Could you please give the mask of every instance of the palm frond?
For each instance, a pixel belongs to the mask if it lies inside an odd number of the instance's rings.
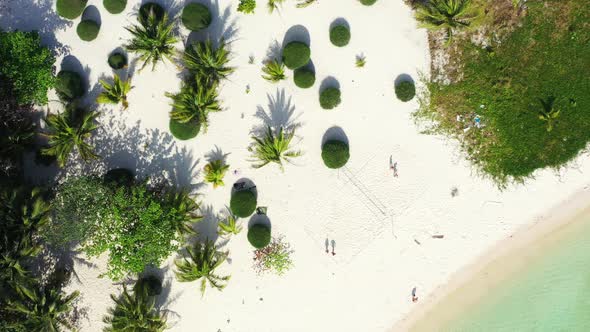
[[[286,79],[285,70],[285,65],[281,62],[274,59],[266,62],[262,69],[262,70],[265,75],[261,75],[264,79],[270,82],[275,83],[280,81]]]
[[[228,66],[230,53],[224,40],[220,41],[219,46],[215,49],[210,38],[206,42],[196,42],[188,46],[187,47],[183,55],[183,60],[186,67],[190,72],[198,78],[207,78],[207,83],[212,84],[217,83],[222,79],[226,79],[230,74],[234,72],[235,68]]]
[[[291,150],[291,142],[295,134],[294,130],[288,133],[287,134],[281,126],[278,133],[274,133],[271,127],[269,125],[263,138],[251,137],[254,141],[253,145],[250,149],[252,152],[252,158],[255,163],[253,165],[254,168],[260,168],[272,162],[279,164],[279,166],[283,171],[283,161],[291,163],[291,159],[302,155],[302,152],[297,150]]]
[[[450,41],[455,30],[463,29],[473,27],[479,22],[480,14],[479,7],[472,4],[472,0],[430,0],[425,2],[418,2],[415,17],[420,22],[420,26],[432,30],[445,30],[447,40]]]
[[[214,112],[218,112],[222,110],[218,97],[217,82],[207,83],[204,79],[200,79],[196,84],[184,83],[179,93],[175,94],[168,93],[167,96],[172,99],[172,109],[170,113],[171,118],[181,123],[187,123],[195,120],[203,126],[205,133],[209,123],[209,113]]]
[[[205,291],[207,282],[214,288],[220,290],[224,288],[226,283],[230,278],[230,276],[221,276],[214,274],[215,269],[217,268],[227,259],[228,253],[221,252],[217,251],[212,241],[206,240],[205,243],[196,242],[192,247],[187,247],[185,256],[181,259],[174,261],[177,269],[175,272],[177,280],[181,282],[191,282],[200,280],[200,291],[203,297]]]
[[[226,164],[224,164],[223,160],[214,160],[204,166],[205,176],[205,182],[212,183],[214,188],[224,185],[223,179],[226,173],[230,166]]]
[[[174,34],[174,22],[170,22],[167,13],[159,20],[155,12],[151,11],[148,15],[146,21],[139,19],[139,24],[124,28],[131,33],[132,37],[130,41],[124,47],[129,51],[138,54],[141,61],[143,61],[140,71],[144,69],[148,64],[152,64],[152,70],[154,70],[157,64],[166,60],[173,62],[174,46],[179,40]]]
[[[102,86],[104,90],[97,98],[97,103],[117,104],[120,102],[122,103],[123,109],[127,109],[129,105],[127,99],[127,95],[132,88],[130,79],[126,80],[121,80],[120,76],[115,73],[113,80],[114,80],[113,84],[109,84],[109,83],[103,80],[99,80],[99,82]]]
[[[239,226],[237,223],[238,218],[230,212],[226,218],[218,222],[218,228],[219,226],[218,234],[223,236],[226,235],[232,235],[230,234],[236,235],[240,233],[242,229],[242,226]]]

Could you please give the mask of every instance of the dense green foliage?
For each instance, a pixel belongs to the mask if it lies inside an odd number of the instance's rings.
[[[101,79],[99,81],[104,90],[98,95],[96,102],[104,104],[116,104],[121,103],[124,110],[128,108],[129,105],[127,99],[127,95],[132,88],[130,79],[126,80],[121,80],[119,75],[115,74],[113,78],[113,84],[109,83]]]
[[[397,97],[400,101],[405,102],[409,101],[413,99],[416,93],[415,85],[413,81],[405,80],[407,81],[402,81],[395,85],[395,93]]]
[[[57,160],[59,166],[64,167],[71,154],[75,149],[84,161],[98,158],[88,141],[91,136],[93,131],[97,129],[95,122],[98,113],[68,106],[64,112],[56,114],[48,114],[45,119],[48,131],[45,135],[48,139],[49,147],[43,149],[43,154],[50,156],[54,156]]]
[[[186,123],[182,123],[174,119],[170,119],[169,124],[169,129],[172,135],[176,138],[180,140],[187,140],[193,138],[197,136],[200,130],[200,123],[195,119]]]
[[[304,68],[299,68],[294,71],[294,83],[300,88],[309,88],[313,86],[315,82],[315,73],[311,70]]]
[[[154,294],[151,292],[150,279],[139,279],[136,283],[131,294],[124,284],[122,294],[117,297],[111,293],[111,298],[116,305],[108,309],[108,314],[102,319],[108,326],[103,330],[106,332],[138,332],[142,331],[157,332],[162,332],[167,328],[165,315],[156,306]],[[161,282],[157,280],[160,284],[161,289]]]
[[[327,140],[322,147],[322,158],[326,166],[329,168],[335,169],[343,167],[348,161],[350,157],[349,148],[348,144],[344,142],[337,140]]]
[[[196,84],[191,84],[183,83],[180,93],[174,94],[165,94],[172,99],[172,109],[170,113],[170,118],[180,123],[197,122],[206,132],[209,122],[209,114],[213,112],[219,112],[222,110],[218,98],[217,82],[210,84],[202,80]]]
[[[100,28],[99,24],[92,20],[82,20],[78,25],[76,30],[78,35],[81,40],[86,41],[91,41],[95,39],[98,35]]]
[[[302,42],[293,41],[295,42],[291,42],[284,47],[282,55],[283,57],[283,62],[288,68],[293,70],[301,67],[306,65],[310,60],[311,52],[309,46]]]
[[[330,29],[330,40],[332,44],[338,47],[342,47],[347,45],[349,42],[351,38],[351,34],[349,28],[345,25],[336,25]]]
[[[224,185],[223,179],[226,173],[230,166],[225,164],[223,160],[213,160],[205,165],[204,169],[205,175],[205,182],[213,184],[214,188]]]
[[[158,63],[167,59],[172,62],[174,54],[174,45],[178,40],[174,31],[174,23],[168,20],[168,16],[158,4],[146,3],[140,9],[138,20],[139,24],[124,28],[131,33],[132,38],[125,46],[128,51],[139,54],[139,60],[143,62],[142,66],[140,70],[145,68],[148,64],[152,64],[153,71]]]
[[[117,52],[112,54],[108,57],[108,61],[109,65],[112,69],[117,70],[127,67],[128,63],[127,57],[122,53]]]
[[[243,218],[248,217],[253,214],[256,208],[257,204],[257,199],[256,194],[251,190],[247,189],[234,192],[231,197],[230,202],[230,207],[231,211],[235,216]]]
[[[479,10],[479,6],[473,4],[473,0],[430,0],[423,2],[416,2],[417,7],[415,18],[420,22],[420,26],[432,30],[444,30],[446,34],[446,38],[450,41],[455,31],[462,29],[473,28],[478,24],[478,21],[482,16]]]
[[[258,249],[264,248],[270,243],[271,237],[271,231],[269,227],[265,225],[261,224],[253,224],[248,230],[247,238],[251,245]]]
[[[195,81],[203,80],[207,83],[211,84],[218,83],[221,79],[225,79],[236,69],[228,66],[230,53],[224,40],[221,40],[217,48],[214,47],[210,38],[205,41],[195,42],[187,46],[183,56],[183,61],[185,66],[195,78],[188,80],[192,83]]]
[[[65,102],[71,102],[81,97],[85,94],[85,89],[83,81],[81,77],[78,73],[71,71],[63,70],[58,73],[56,80],[55,89],[57,94],[60,99]]]
[[[43,237],[48,243],[57,248],[64,248],[82,242],[89,237],[94,228],[99,222],[100,216],[106,216],[109,212],[109,204],[112,193],[111,189],[103,184],[102,178],[94,177],[75,177],[59,185],[55,190],[55,196],[52,201],[52,214],[50,224],[43,232]],[[89,209],[90,205],[93,209]]]
[[[198,3],[188,3],[184,8],[182,12],[181,20],[185,27],[192,31],[198,31],[206,28],[210,25],[212,20],[210,11],[205,5]]]
[[[177,269],[175,273],[178,281],[183,282],[191,282],[200,280],[200,293],[204,295],[207,283],[212,287],[221,290],[226,286],[226,282],[230,279],[230,276],[220,276],[215,274],[215,270],[227,259],[228,253],[217,251],[213,242],[207,240],[205,243],[196,242],[193,246],[186,247],[186,253],[183,258],[175,261],[175,264]]]
[[[41,46],[40,36],[35,32],[23,32],[19,31],[11,32],[6,32],[0,31],[0,96],[10,96],[15,99],[17,105],[21,105],[34,103],[39,104],[46,104],[48,100],[47,97],[47,90],[54,86],[53,68],[55,59],[48,48]]]
[[[263,137],[259,137],[253,136],[253,146],[249,147],[249,149],[252,153],[253,168],[260,168],[272,162],[277,163],[282,171],[284,168],[283,162],[291,163],[291,159],[302,155],[301,151],[291,149],[291,143],[295,135],[295,131],[291,130],[287,132],[281,127],[277,132],[272,130],[272,129],[269,125]]]
[[[290,256],[293,251],[290,248],[290,244],[284,241],[282,236],[277,238],[273,238],[271,243],[264,247],[265,248],[257,249],[254,253],[254,269],[259,274],[267,272],[273,272],[280,276],[287,272],[293,266],[293,262]]]
[[[103,5],[108,12],[112,14],[118,14],[122,12],[125,8],[127,4],[127,0],[103,0]]]
[[[99,178],[82,177],[69,179],[57,189],[54,201],[55,209],[50,228],[45,234],[46,238],[57,244],[79,243],[83,251],[90,256],[97,256],[105,252],[109,252],[109,257],[106,275],[116,281],[130,273],[141,273],[147,264],[157,266],[173,252],[177,250],[185,234],[192,234],[192,223],[201,220],[197,213],[199,206],[186,192],[152,190],[145,182],[129,183],[103,182]]]
[[[254,13],[254,11],[256,7],[256,0],[240,0],[240,2],[237,8],[238,13],[239,12],[242,12],[247,14]]]
[[[276,83],[282,80],[286,79],[285,70],[285,65],[274,58],[273,60],[267,61],[264,65],[262,69],[263,73],[262,78],[272,83]]]
[[[513,180],[521,181],[533,175],[534,170],[547,167],[558,169],[585,149],[590,138],[590,86],[588,74],[590,54],[589,39],[590,7],[577,1],[568,0],[543,3],[527,2],[527,14],[515,29],[500,40],[493,40],[487,48],[472,44],[469,35],[463,39],[455,38],[458,49],[447,68],[461,67],[461,71],[451,77],[454,81],[450,84],[428,82],[428,96],[423,96],[421,108],[416,117],[435,123],[430,132],[447,134],[458,139],[469,160],[480,170],[502,186]],[[552,130],[548,130],[548,122],[540,117],[557,113],[547,111],[548,104],[552,110],[559,110],[558,116],[551,120]],[[491,26],[486,30],[493,31],[495,26]],[[481,124],[476,126],[478,118]]]
[[[81,15],[88,1],[89,0],[57,0],[56,4],[57,12],[62,17],[69,19],[75,19]]]
[[[327,88],[322,91],[321,91],[319,100],[320,102],[320,106],[324,109],[332,109],[338,106],[341,102],[341,93],[339,89],[334,87],[330,87],[332,88]]]

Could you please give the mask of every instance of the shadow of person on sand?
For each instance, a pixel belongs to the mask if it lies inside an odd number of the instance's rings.
[[[295,111],[296,109],[291,97],[287,97],[284,89],[277,89],[276,94],[275,95],[267,94],[268,102],[268,113],[263,106],[259,105],[257,106],[257,110],[254,116],[262,121],[262,123],[254,126],[251,132],[256,135],[260,135],[266,133],[268,126],[275,130],[282,128],[287,131],[292,131],[303,125],[296,120],[302,115],[298,113],[295,117]]]
[[[0,29],[8,31],[18,30],[23,31],[31,31],[35,30],[39,33],[42,43],[50,49],[57,55],[61,55],[69,52],[70,48],[57,40],[56,35],[57,31],[63,31],[73,26],[73,22],[60,17],[56,12],[54,8],[54,0],[2,0],[0,3]]]

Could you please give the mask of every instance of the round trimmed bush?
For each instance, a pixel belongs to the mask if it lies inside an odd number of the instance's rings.
[[[98,35],[100,28],[100,26],[95,21],[89,20],[83,20],[78,24],[77,29],[77,33],[81,40],[86,41],[91,41],[95,39]]]
[[[249,228],[247,236],[249,241],[255,248],[260,249],[266,247],[270,243],[271,237],[271,231],[266,225],[260,224],[256,224]]]
[[[122,12],[125,8],[127,3],[127,0],[103,0],[103,5],[108,12],[112,14],[118,14]]]
[[[86,6],[88,0],[57,0],[56,6],[58,14],[62,17],[69,19],[74,19],[80,16]]]
[[[108,63],[111,68],[116,70],[121,69],[126,67],[128,63],[125,54],[119,52],[115,52],[108,57]]]
[[[347,26],[343,25],[338,25],[333,27],[330,31],[330,40],[332,44],[338,47],[342,47],[347,45],[351,39],[351,35],[350,31]]]
[[[397,97],[400,101],[405,102],[409,101],[414,98],[415,94],[415,86],[413,82],[411,81],[402,81],[395,85],[395,93]]]
[[[256,210],[257,201],[255,193],[250,190],[241,190],[233,193],[230,201],[230,208],[233,213],[238,217],[244,218],[250,216]]]
[[[361,4],[365,5],[366,6],[370,6],[376,3],[377,0],[360,0]]]
[[[169,124],[169,128],[172,135],[176,138],[180,140],[187,140],[193,138],[197,136],[200,130],[200,123],[197,121],[190,121],[186,123],[182,123],[177,121],[173,119],[170,119]]]
[[[198,3],[190,3],[184,7],[182,14],[182,22],[186,28],[192,31],[198,31],[206,28],[210,25],[211,21],[211,14],[209,10],[205,5]]]
[[[59,72],[56,78],[56,82],[55,89],[58,96],[61,100],[69,102],[74,100],[83,96],[85,92],[83,81],[81,77],[78,73],[71,71],[64,70]]]
[[[283,50],[283,62],[288,68],[293,70],[301,67],[305,65],[309,62],[311,53],[309,46],[302,42],[295,41],[286,45]]]
[[[139,12],[139,17],[140,21],[145,22],[147,22],[150,12],[153,12],[156,18],[156,21],[160,21],[163,17],[165,12],[163,7],[156,3],[152,2],[147,2],[140,7]]]
[[[311,70],[303,68],[299,68],[294,71],[294,76],[293,76],[295,84],[300,88],[309,88],[313,86],[315,82],[315,73]]]
[[[325,164],[328,168],[335,169],[342,167],[346,164],[350,157],[349,150],[349,146],[344,142],[337,140],[327,140],[322,147],[322,158]]]
[[[320,106],[324,109],[332,109],[338,106],[341,102],[341,93],[339,89],[334,87],[332,88],[328,88],[324,90],[320,93]]]

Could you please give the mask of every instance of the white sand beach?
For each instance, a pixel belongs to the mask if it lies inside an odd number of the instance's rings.
[[[236,12],[237,0],[202,0],[211,7],[215,20],[206,32],[214,39],[225,37],[230,43],[235,71],[222,85],[221,97],[225,111],[211,115],[208,131],[189,141],[176,141],[168,132],[170,104],[164,93],[178,91],[181,81],[179,69],[171,63],[134,72],[128,110],[99,105],[101,128],[94,139],[104,169],[123,167],[136,169],[139,176],[163,175],[198,194],[205,218],[200,225],[201,236],[215,237],[215,216],[229,204],[231,185],[240,178],[252,179],[258,190],[258,205],[267,207],[274,236],[283,235],[293,248],[294,268],[283,276],[257,275],[252,268],[252,249],[244,231],[228,241],[216,239],[231,256],[219,273],[232,275],[224,291],[208,289],[202,298],[197,283],[180,283],[174,279],[173,256],[162,267],[165,288],[158,301],[167,310],[170,331],[237,332],[353,331],[374,332],[406,330],[408,314],[445,294],[447,283],[459,272],[469,276],[473,262],[517,231],[534,227],[553,209],[579,191],[589,192],[590,157],[584,153],[564,172],[540,171],[524,185],[514,185],[501,192],[492,182],[477,175],[460,153],[456,143],[440,137],[421,134],[411,115],[418,105],[416,99],[405,104],[394,97],[394,79],[405,73],[419,83],[419,74],[428,75],[430,61],[426,31],[417,27],[410,8],[401,1],[379,0],[374,6],[363,6],[356,0],[323,0],[302,10],[294,7],[294,1],[287,1],[281,10],[270,15],[261,2],[253,16]],[[39,29],[44,40],[60,52],[57,63],[70,68],[81,67],[87,74],[90,87],[89,102],[99,94],[98,78],[113,76],[106,59],[109,53],[124,44],[130,35],[123,27],[133,24],[140,0],[129,0],[124,12],[115,16],[104,10],[101,0],[88,1],[100,11],[101,31],[96,41],[82,42],[76,34],[76,24],[58,18],[52,0],[4,0],[6,9],[0,16],[0,27],[7,29]],[[98,276],[105,271],[106,258],[86,260],[81,255],[75,265],[75,276],[67,290],[80,290],[81,331],[102,331],[102,318],[112,303],[109,295],[120,293],[120,284]],[[309,37],[317,84],[304,91],[293,84],[291,70],[287,80],[274,85],[261,78],[261,64],[273,42]],[[296,148],[305,153],[282,172],[275,164],[253,170],[249,157],[250,133],[269,122],[275,125],[298,125]],[[351,159],[341,170],[326,169],[321,158],[322,137],[332,127],[341,127],[350,143]],[[202,169],[211,153],[226,154],[231,170],[225,180],[226,186],[214,189],[202,180]],[[332,111],[319,108],[318,91],[323,82],[337,81],[342,92],[342,104]],[[328,38],[330,24],[340,18],[346,19],[352,34],[351,44],[343,48],[334,47]],[[156,0],[176,14],[185,1]],[[368,62],[364,68],[355,68],[355,55],[364,54]],[[336,256],[325,252],[326,239],[335,241]],[[398,163],[399,177],[393,177],[389,164],[390,157]],[[411,288],[417,287],[418,303],[411,302]],[[185,42],[190,33],[179,26],[179,34]],[[36,177],[50,170],[38,169]],[[248,63],[252,54],[256,64]]]

